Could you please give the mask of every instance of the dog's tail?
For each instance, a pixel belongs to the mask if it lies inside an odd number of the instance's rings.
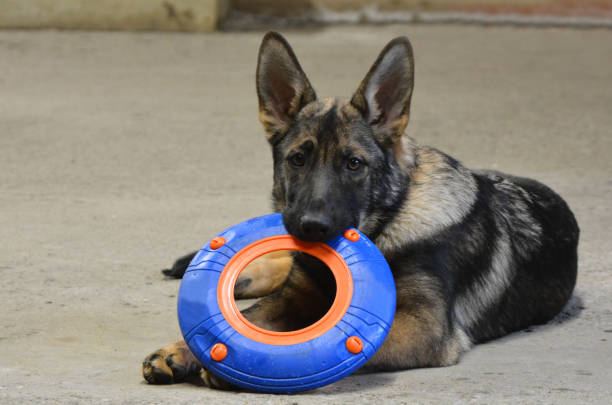
[[[188,254],[177,259],[174,263],[171,268],[167,269],[163,269],[162,272],[165,276],[178,279],[182,278],[187,268],[195,255],[198,251],[195,251]]]

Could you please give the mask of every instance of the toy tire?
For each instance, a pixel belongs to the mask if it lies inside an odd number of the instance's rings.
[[[228,310],[227,295],[233,300],[233,289],[222,298],[221,290],[234,286],[224,281],[232,266],[232,260],[264,240],[284,238],[289,242],[304,243],[289,235],[283,223],[281,214],[270,214],[240,223],[221,233],[198,252],[185,272],[178,296],[178,315],[180,327],[188,346],[205,368],[219,377],[242,388],[263,392],[278,393],[290,393],[314,389],[331,383],[351,374],[371,358],[387,336],[394,316],[396,299],[394,281],[388,265],[382,254],[366,236],[360,233],[357,240],[348,240],[345,233],[326,243],[311,244],[334,252],[349,270],[347,278],[339,281],[336,270],[330,267],[336,278],[338,292],[334,303],[328,314],[327,325],[309,330],[309,334],[289,332],[285,333],[264,331],[245,321],[252,329],[240,330],[241,322]],[[344,307],[338,307],[338,300],[346,300]],[[328,316],[334,309],[336,318],[332,320]],[[243,267],[234,271],[234,280]],[[342,286],[344,293],[339,294]]]

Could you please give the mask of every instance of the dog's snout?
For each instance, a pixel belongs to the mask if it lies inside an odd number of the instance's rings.
[[[323,241],[329,238],[330,228],[331,230],[331,224],[330,220],[322,216],[318,215],[306,215],[301,218],[300,225],[301,231],[303,235],[307,240],[312,241]]]
[[[325,199],[321,198],[313,198],[310,203],[309,208],[310,210],[317,211],[321,211],[325,209],[325,205],[326,205]]]

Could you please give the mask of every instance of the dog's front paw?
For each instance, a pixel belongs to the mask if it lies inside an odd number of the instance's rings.
[[[178,342],[158,350],[147,356],[142,365],[142,371],[144,379],[151,384],[167,384],[183,382],[188,376],[197,376],[202,368],[200,364],[195,358],[187,346],[184,342]]]

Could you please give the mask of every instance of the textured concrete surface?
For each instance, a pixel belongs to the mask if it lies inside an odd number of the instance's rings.
[[[289,397],[212,391],[195,385],[150,386],[141,381],[140,362],[150,351],[180,338],[175,310],[178,281],[164,280],[159,272],[178,256],[199,247],[218,230],[249,217],[269,212],[268,195],[272,172],[268,148],[258,121],[253,77],[260,32],[201,35],[142,33],[0,32],[0,365],[0,402],[4,404],[43,403],[353,403],[609,403],[612,350],[612,260],[609,231],[612,226],[612,32],[601,30],[521,29],[450,26],[355,26],[286,33],[320,95],[350,96],[384,44],[394,36],[408,34],[415,48],[417,68],[410,134],[457,157],[470,167],[488,167],[536,178],[549,184],[568,200],[582,227],[578,288],[569,309],[556,322],[473,348],[456,367],[353,376],[317,391]]]

